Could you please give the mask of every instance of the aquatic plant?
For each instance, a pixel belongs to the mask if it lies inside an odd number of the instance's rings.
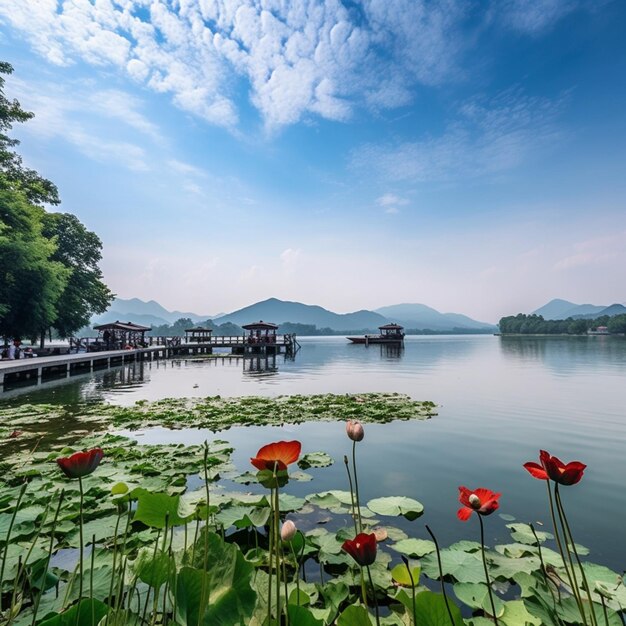
[[[626,582],[621,574],[585,560],[588,551],[574,541],[561,488],[579,483],[584,467],[543,459],[561,469],[554,480],[540,462],[533,470],[544,473],[554,513],[554,534],[508,517],[510,540],[488,547],[481,528],[481,541],[463,541],[441,548],[429,527],[427,535],[418,525],[424,506],[406,495],[387,495],[360,502],[353,491],[337,489],[295,496],[294,482],[315,480],[334,459],[319,451],[303,451],[295,442],[276,442],[249,452],[257,472],[239,471],[232,462],[233,446],[217,438],[202,445],[143,445],[115,434],[97,434],[74,443],[75,447],[50,450],[39,448],[5,455],[0,476],[0,575],[1,623],[14,626],[241,626],[370,626],[377,618],[381,626],[488,626],[560,626],[580,624],[618,626],[626,604]],[[487,490],[462,491],[461,518],[484,517],[498,511],[499,495]],[[69,479],[59,471],[58,457],[69,459],[85,450],[101,450],[73,468],[83,475]],[[349,476],[356,473],[346,458]],[[358,445],[376,445],[374,438]]]

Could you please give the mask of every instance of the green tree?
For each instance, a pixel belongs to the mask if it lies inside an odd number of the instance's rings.
[[[50,181],[42,177],[35,171],[25,167],[21,157],[12,149],[20,143],[17,139],[11,138],[7,135],[7,131],[11,130],[14,123],[23,123],[32,118],[35,114],[23,110],[17,100],[9,100],[4,93],[5,80],[3,75],[10,75],[13,71],[13,67],[8,63],[0,61],[0,189],[23,192],[30,203],[37,204],[47,203],[56,205],[60,202],[56,186]]]
[[[54,323],[57,317],[56,306],[68,280],[69,270],[61,263],[52,259],[56,251],[56,241],[41,236],[43,209],[30,203],[22,192],[0,189],[0,265],[2,272],[0,279],[0,334],[5,337],[20,336],[35,337]]]
[[[47,239],[56,241],[56,250],[51,259],[60,263],[69,271],[67,283],[56,305],[57,313],[53,326],[58,336],[63,338],[71,336],[79,329],[89,324],[92,315],[105,312],[114,296],[102,280],[102,273],[98,265],[102,257],[101,253],[102,243],[96,234],[86,229],[76,216],[66,213],[46,213],[43,217],[43,234]]]

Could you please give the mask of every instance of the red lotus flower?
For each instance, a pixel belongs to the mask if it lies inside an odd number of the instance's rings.
[[[479,488],[473,491],[463,486],[459,486],[459,500],[463,506],[457,513],[457,517],[462,521],[467,521],[474,511],[481,515],[489,515],[499,508],[498,498],[502,495],[499,493],[495,493],[488,489],[484,488]]]
[[[573,461],[569,463],[565,464],[558,458],[550,455],[546,450],[540,450],[540,464],[533,462],[528,462],[524,464],[525,469],[535,478],[541,480],[546,480],[550,479],[562,485],[573,485],[579,482],[582,478],[586,465],[578,461]]]
[[[375,562],[376,557],[377,541],[375,533],[368,534],[360,533],[352,540],[347,540],[342,544],[342,549],[350,555],[361,566],[367,566]]]
[[[62,457],[57,459],[57,463],[66,476],[70,478],[80,478],[93,473],[100,463],[104,455],[102,449],[98,447],[84,452],[77,452],[68,457]]]
[[[255,458],[251,458],[251,462],[253,466],[260,470],[286,470],[288,465],[297,461],[301,451],[301,443],[298,441],[281,441],[269,444],[260,448]]]

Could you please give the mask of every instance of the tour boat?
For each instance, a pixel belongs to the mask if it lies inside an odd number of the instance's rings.
[[[360,337],[347,337],[348,340],[355,344],[362,344],[366,345],[373,344],[394,344],[403,343],[405,335],[403,331],[403,327],[394,323],[379,326],[380,334],[376,335],[367,335]]]

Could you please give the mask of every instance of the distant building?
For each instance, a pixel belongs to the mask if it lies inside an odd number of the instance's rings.
[[[609,334],[608,327],[606,326],[598,326],[596,329],[592,329],[588,330],[588,334],[593,335],[607,335]]]

